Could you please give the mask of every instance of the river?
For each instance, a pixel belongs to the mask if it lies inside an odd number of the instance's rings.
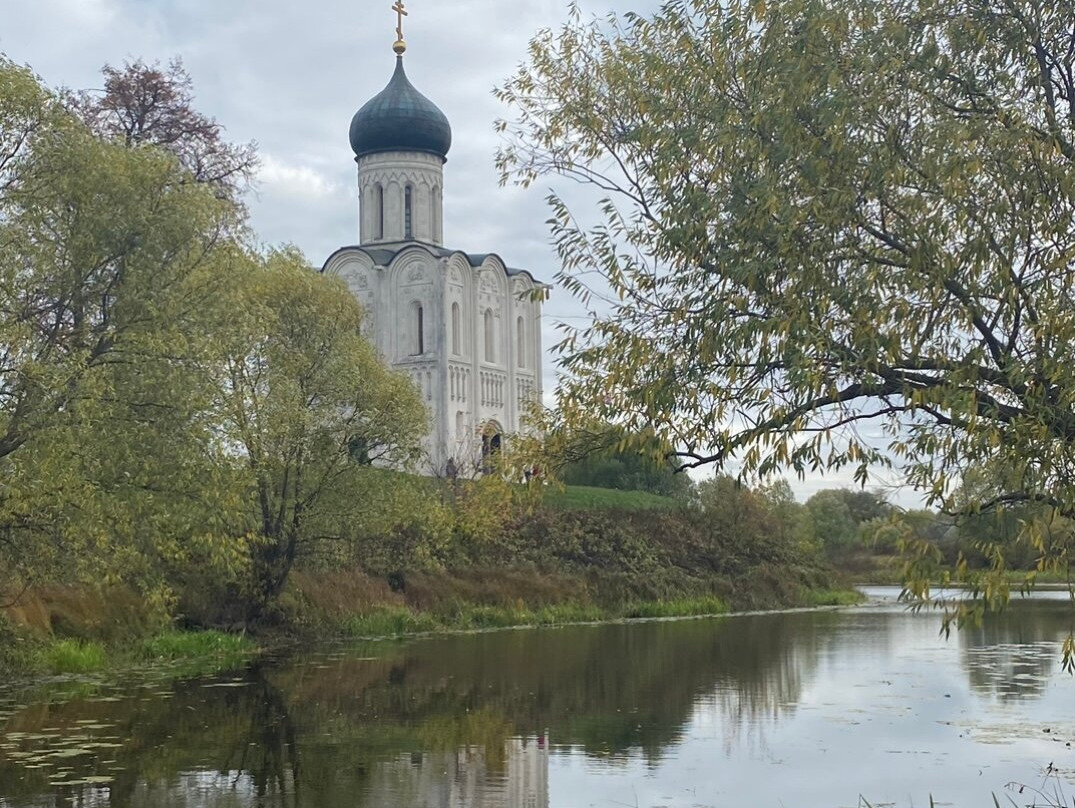
[[[689,808],[748,805],[752,808],[836,808],[863,804],[903,806],[950,805],[971,808],[1032,803],[1012,782],[1075,796],[1075,680],[1060,671],[1061,644],[1073,625],[1066,593],[1041,593],[974,627],[942,637],[936,613],[910,613],[895,601],[896,589],[874,587],[862,607],[679,620],[515,630],[340,645],[257,663],[244,670],[183,680],[137,670],[117,679],[69,678],[25,689],[0,689],[0,808],[57,806],[161,808]]]

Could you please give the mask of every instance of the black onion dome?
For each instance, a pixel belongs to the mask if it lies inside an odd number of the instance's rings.
[[[353,117],[350,127],[350,143],[357,157],[373,153],[389,151],[416,151],[430,153],[445,159],[451,145],[451,130],[447,118],[439,108],[414,88],[405,74],[402,57],[398,57],[395,71],[386,88],[365,104]]]

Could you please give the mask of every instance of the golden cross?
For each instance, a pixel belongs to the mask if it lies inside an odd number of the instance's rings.
[[[404,9],[404,4],[402,0],[397,0],[391,9],[397,13],[398,22],[397,25],[397,40],[401,42],[404,40],[403,25],[403,17],[408,16],[408,12]]]

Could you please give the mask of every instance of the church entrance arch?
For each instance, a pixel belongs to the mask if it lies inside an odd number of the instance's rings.
[[[492,474],[496,469],[496,465],[503,447],[503,429],[497,421],[488,421],[482,430],[482,474]]]

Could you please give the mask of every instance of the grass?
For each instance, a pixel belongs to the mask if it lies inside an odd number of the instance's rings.
[[[678,509],[682,504],[675,499],[646,492],[617,490],[583,486],[549,486],[543,493],[543,504],[551,508],[563,510],[576,509],[619,509],[636,510],[659,509]]]
[[[114,646],[81,639],[61,638],[34,642],[32,653],[11,666],[14,670],[46,672],[52,674],[82,674],[93,673],[134,663],[148,662],[174,665],[185,674],[208,673],[240,665],[258,650],[258,646],[246,637],[213,631],[195,632],[168,631],[145,639],[133,646],[124,645]]]
[[[431,615],[426,613],[418,613],[404,607],[384,606],[363,614],[350,615],[342,621],[341,628],[344,634],[355,637],[390,637],[434,631],[443,626]]]
[[[352,615],[342,622],[341,629],[344,634],[353,637],[392,637],[441,631],[560,625],[597,622],[618,619],[697,616],[725,614],[730,610],[725,602],[715,597],[699,597],[661,601],[632,603],[619,608],[605,608],[592,604],[556,604],[533,608],[466,604],[459,602],[435,612],[416,611],[405,607],[382,607],[360,615]]]
[[[730,606],[722,599],[712,595],[652,601],[638,601],[608,608],[586,603],[553,604],[540,607],[478,605],[457,601],[433,611],[421,611],[401,606],[383,606],[362,614],[349,616],[342,621],[340,629],[344,635],[356,638],[399,637],[414,634],[513,627],[562,625],[598,622],[621,619],[644,619],[723,615],[730,613]],[[856,590],[834,589],[812,589],[805,591],[803,605],[811,607],[856,605],[866,598]]]
[[[167,663],[181,663],[184,668],[195,667],[200,673],[239,665],[259,650],[258,646],[244,635],[229,634],[211,631],[188,632],[170,631],[150,637],[143,641],[136,655],[148,661]]]
[[[541,488],[541,499],[543,504],[554,509],[622,509],[633,510],[656,509],[679,509],[683,502],[673,498],[642,491],[631,491],[587,486],[552,484]],[[432,491],[429,479],[403,473],[381,469],[370,469],[368,473],[380,475],[383,480],[397,487],[407,487],[418,493]]]
[[[605,611],[596,606],[588,604],[558,604],[543,607],[534,612],[535,624],[540,625],[548,625],[597,622],[607,617]]]
[[[632,618],[662,618],[726,614],[729,610],[728,604],[714,596],[700,597],[644,602],[633,604],[624,609],[623,617]]]
[[[100,671],[106,668],[109,662],[109,657],[104,646],[98,643],[71,639],[59,639],[44,647],[40,653],[42,665],[48,672],[55,674],[78,674]]]
[[[593,604],[553,604],[534,609],[523,607],[513,607],[478,605],[460,605],[443,617],[446,628],[465,629],[500,628],[518,626],[538,626],[593,622],[609,618],[608,612]]]
[[[835,589],[813,589],[806,591],[804,598],[804,605],[808,607],[835,606],[846,606],[853,605],[863,602],[867,597],[857,590]]]
[[[527,625],[546,625],[574,622],[584,622],[605,617],[604,613],[594,607],[572,606],[550,606],[534,611],[522,608],[455,603],[436,612],[416,611],[406,607],[385,606],[363,614],[348,616],[341,624],[342,633],[354,637],[392,637],[449,630],[463,630],[497,628]]]

